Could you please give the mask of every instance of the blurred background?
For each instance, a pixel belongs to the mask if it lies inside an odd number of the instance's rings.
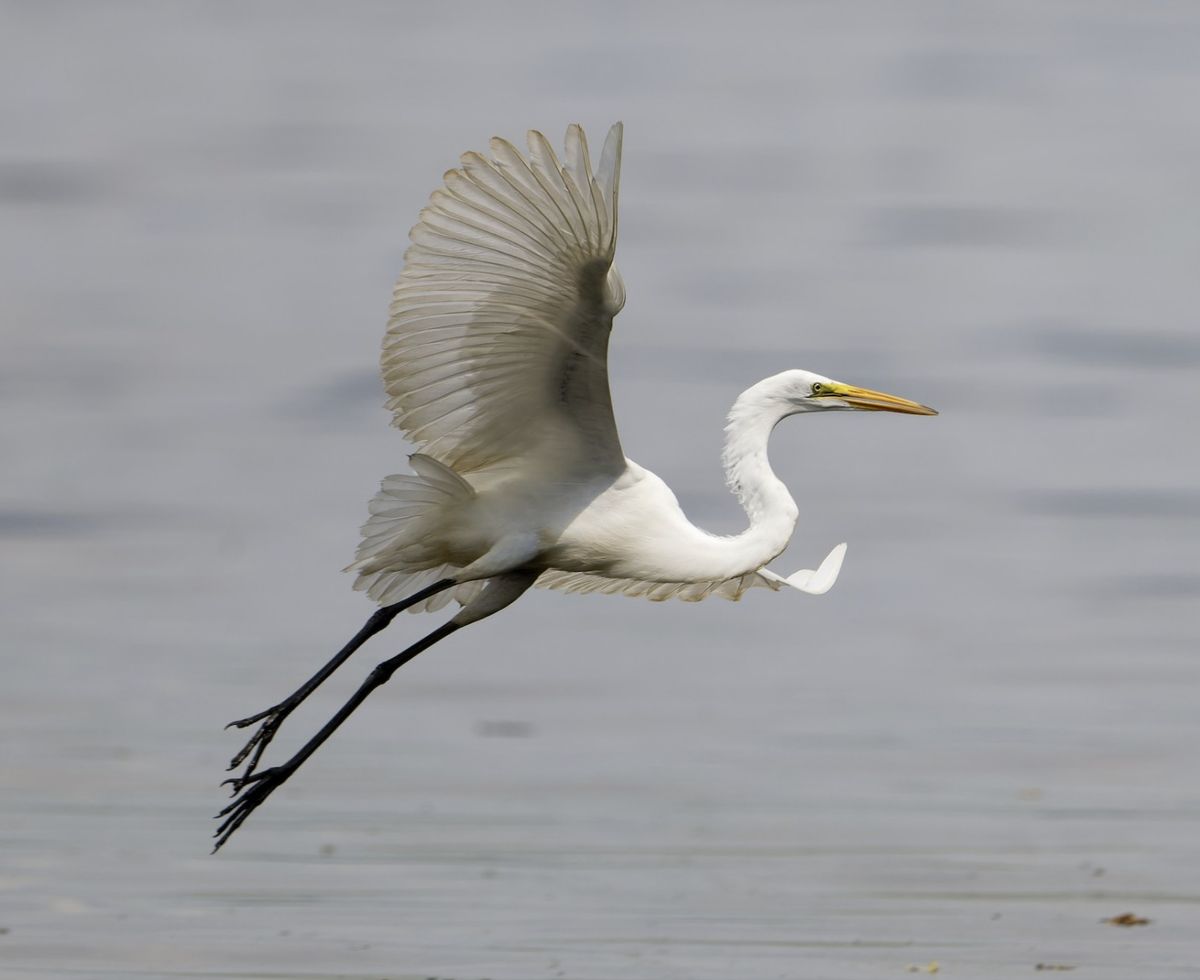
[[[945,3],[906,4],[4,3],[0,8],[0,638],[0,977],[881,978],[937,963],[945,976],[1001,978],[1070,965],[1079,977],[1183,978],[1200,962],[1198,488],[1200,199],[1200,8],[1190,4]],[[794,366],[934,404],[937,420],[851,414],[791,421],[775,433],[771,459],[803,510],[783,574],[850,542],[843,578],[826,598],[752,593],[740,603],[666,604],[539,592],[405,667],[214,859],[206,854],[224,766],[243,739],[220,726],[275,702],[331,655],[371,611],[343,574],[380,477],[405,470],[406,445],[389,424],[375,367],[390,291],[416,213],[460,152],[539,127],[558,145],[567,122],[583,122],[596,148],[613,120],[626,122],[619,263],[630,293],[611,346],[614,398],[626,452],[671,483],[693,520],[718,532],[744,526],[718,466],[724,411],[759,377]],[[289,720],[267,759],[287,757],[380,661],[435,623],[405,616]],[[1128,911],[1151,921],[1124,929],[1100,921]]]

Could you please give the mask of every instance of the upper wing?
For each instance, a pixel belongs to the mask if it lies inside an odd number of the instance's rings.
[[[607,348],[612,319],[624,303],[624,289],[614,266],[622,127],[618,122],[608,133],[597,173],[593,176],[583,129],[574,124],[566,130],[566,164],[560,164],[544,136],[533,130],[528,135],[528,159],[501,138],[491,140],[491,160],[473,152],[462,155],[460,168],[448,172],[412,231],[404,268],[395,289],[381,365],[393,421],[424,452],[462,474],[542,449],[564,464],[585,460],[592,467],[620,472],[624,459],[613,419],[607,373]]]

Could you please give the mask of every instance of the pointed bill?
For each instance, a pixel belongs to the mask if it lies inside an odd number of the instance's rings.
[[[909,414],[931,416],[938,415],[937,411],[929,407],[910,400],[889,394],[842,383],[829,384],[829,396],[835,397],[856,409],[875,411],[886,411]]]

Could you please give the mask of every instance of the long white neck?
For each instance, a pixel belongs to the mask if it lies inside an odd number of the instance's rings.
[[[775,425],[788,414],[777,401],[765,398],[758,385],[740,395],[729,412],[723,458],[728,485],[746,511],[750,526],[746,531],[729,539],[729,544],[750,568],[761,567],[780,554],[786,547],[794,531],[799,511],[786,487],[770,468],[767,452],[768,439]]]

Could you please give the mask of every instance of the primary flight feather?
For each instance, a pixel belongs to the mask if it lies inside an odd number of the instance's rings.
[[[776,374],[743,391],[729,413],[723,458],[728,484],[747,512],[748,528],[739,535],[717,536],[692,525],[664,481],[624,456],[614,422],[607,372],[607,350],[612,324],[625,302],[625,289],[615,265],[623,126],[611,128],[594,172],[582,128],[568,127],[562,163],[541,133],[529,132],[526,155],[502,139],[492,139],[490,157],[467,152],[421,212],[393,298],[380,366],[394,422],[416,447],[409,473],[387,477],[373,500],[354,563],[355,585],[382,606],[345,648],[286,700],[232,725],[259,726],[229,767],[247,769],[230,780],[238,797],[222,811],[215,851],[397,667],[452,632],[503,609],[531,586],[694,601],[713,595],[735,599],[754,586],[822,594],[835,582],[846,548],[839,544],[817,568],[783,577],[764,567],[784,550],[795,528],[798,507],[767,461],[767,437],[782,418],[799,413],[854,409],[933,415],[933,410],[914,402],[795,369]],[[258,772],[257,765],[283,719],[370,637],[387,626],[399,611],[436,609],[454,597],[463,607],[447,622],[397,656],[378,665],[348,703],[296,755],[281,765]]]

